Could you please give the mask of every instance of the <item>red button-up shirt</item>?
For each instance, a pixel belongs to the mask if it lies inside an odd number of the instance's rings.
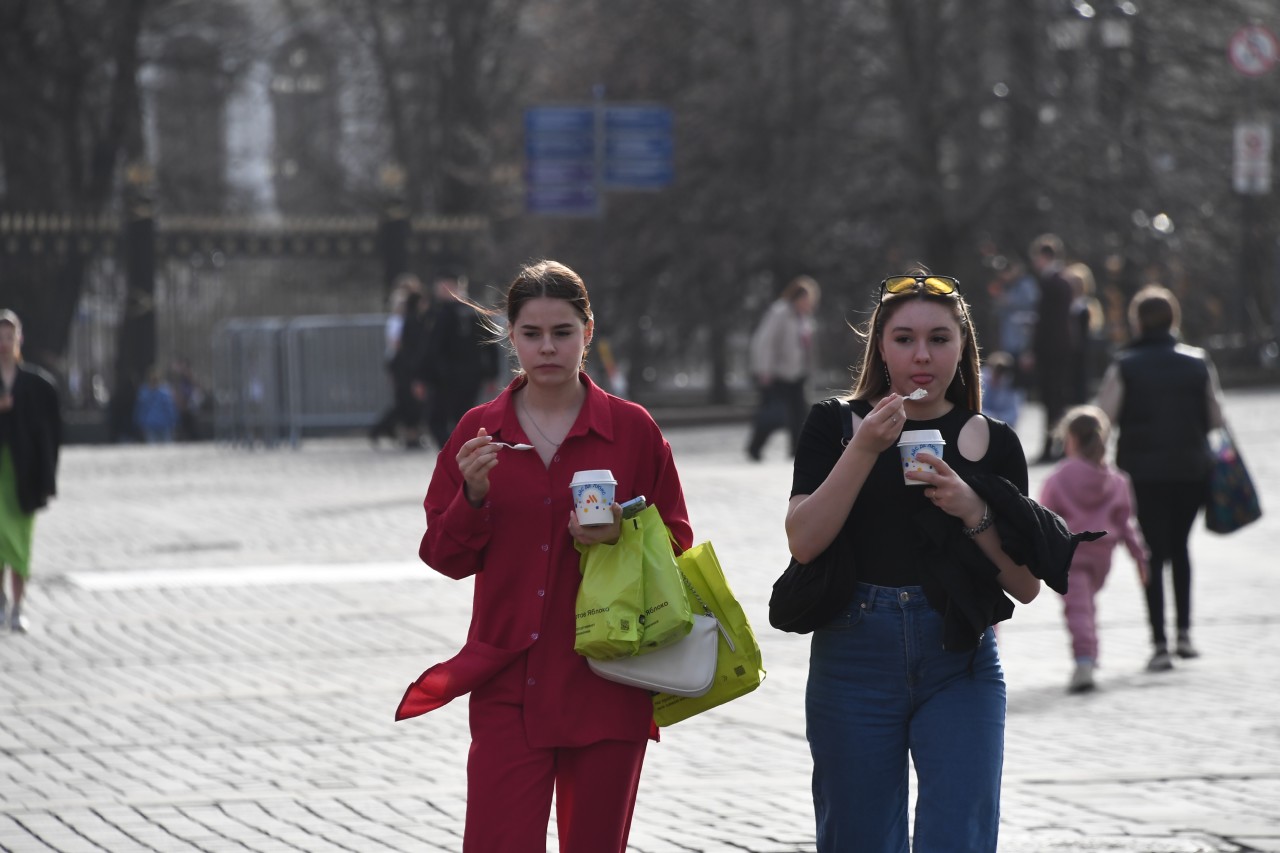
[[[608,394],[580,373],[587,395],[576,421],[547,467],[536,453],[504,450],[490,474],[490,489],[482,507],[472,507],[463,494],[463,480],[455,460],[460,446],[482,427],[497,440],[514,443],[530,441],[518,422],[512,396],[526,381],[519,377],[496,399],[467,412],[440,453],[424,502],[428,527],[420,545],[420,558],[436,571],[456,579],[475,576],[472,619],[465,647],[454,658],[428,669],[407,691],[395,715],[398,720],[426,713],[467,692],[521,698],[526,732],[531,747],[579,746],[607,739],[640,740],[655,734],[649,693],[596,677],[573,648],[580,557],[567,530],[572,503],[569,485],[576,470],[609,469],[615,474],[617,502],[641,495],[657,507],[681,550],[692,546],[692,533],[682,490],[669,445],[645,408]],[[473,697],[472,720],[477,721],[477,697]]]

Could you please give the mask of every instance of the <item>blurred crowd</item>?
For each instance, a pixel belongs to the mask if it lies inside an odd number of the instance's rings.
[[[376,444],[386,440],[406,449],[421,449],[431,442],[442,448],[463,414],[484,398],[495,395],[502,351],[496,344],[502,334],[467,296],[467,279],[455,270],[445,269],[434,277],[431,292],[427,292],[418,276],[408,273],[398,277],[392,290],[385,332],[384,364],[392,386],[393,402],[368,432],[370,440]]]

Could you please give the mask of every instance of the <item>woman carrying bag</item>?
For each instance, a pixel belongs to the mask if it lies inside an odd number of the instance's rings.
[[[618,541],[622,508],[615,501],[610,524],[582,527],[574,514],[569,482],[579,470],[610,469],[619,501],[643,494],[658,507],[680,550],[693,545],[684,497],[668,443],[645,409],[598,389],[581,368],[595,328],[586,287],[575,272],[552,260],[522,268],[508,290],[505,303],[506,335],[517,356],[521,372],[497,398],[466,413],[440,453],[425,500],[427,526],[419,554],[430,567],[451,578],[475,577],[472,623],[461,653],[427,670],[407,691],[395,715],[400,720],[426,713],[465,693],[471,693],[467,807],[463,850],[467,853],[543,853],[554,792],[561,853],[624,853],[648,738],[657,736],[649,692],[606,680],[591,672],[586,658],[575,652],[575,603],[580,581],[578,545]],[[532,444],[531,451],[499,445]]]
[[[1176,296],[1164,287],[1148,284],[1135,293],[1127,311],[1133,340],[1116,355],[1100,384],[1097,403],[1118,430],[1116,465],[1133,480],[1137,518],[1151,555],[1145,589],[1152,648],[1147,670],[1157,672],[1173,669],[1166,629],[1164,584],[1165,566],[1169,564],[1175,602],[1176,656],[1191,659],[1201,654],[1191,641],[1192,569],[1188,542],[1195,519],[1208,494],[1213,459],[1209,439],[1210,431],[1224,426],[1220,387],[1214,366],[1205,351],[1179,342],[1180,307]]]
[[[810,412],[797,453],[786,526],[791,554],[807,564],[843,536],[857,578],[852,599],[813,634],[806,698],[807,733],[814,763],[813,785],[819,851],[908,851],[909,761],[915,765],[918,784],[914,850],[996,851],[1007,692],[991,625],[1013,613],[1007,594],[1025,604],[1037,597],[1042,579],[1009,554],[1020,552],[1044,574],[1064,578],[1074,540],[1063,533],[1051,549],[1052,518],[1025,496],[1029,477],[1020,441],[1009,426],[982,416],[978,347],[967,306],[953,278],[917,271],[885,279],[864,332],[865,348],[851,403],[855,419],[852,438],[844,444],[838,401],[819,402]],[[934,471],[905,472],[897,443],[904,430],[938,430],[945,442],[942,455],[918,454]]]

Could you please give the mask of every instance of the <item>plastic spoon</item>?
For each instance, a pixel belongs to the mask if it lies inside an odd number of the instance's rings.
[[[928,390],[924,388],[918,388],[906,396],[905,399],[910,400],[918,400],[922,399],[928,395]]]
[[[490,444],[515,450],[528,450],[535,449],[533,445],[522,443],[509,443],[495,440],[490,442]]]

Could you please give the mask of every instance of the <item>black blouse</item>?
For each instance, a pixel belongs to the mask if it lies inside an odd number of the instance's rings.
[[[926,577],[917,550],[909,545],[920,535],[911,518],[924,509],[942,513],[926,499],[923,487],[904,484],[899,451],[895,444],[880,454],[865,482],[839,535],[845,536],[856,562],[859,581],[882,586],[894,587],[926,584]],[[978,470],[996,474],[1010,481],[1025,495],[1028,489],[1028,472],[1022,445],[1013,429],[1003,422],[989,419],[990,440],[986,456],[974,462],[961,457],[956,443],[962,428],[975,413],[959,406],[933,420],[908,420],[903,429],[939,429],[945,441],[943,460],[963,476],[967,471]],[[843,450],[839,406],[835,400],[825,400],[813,406],[804,425],[795,456],[792,495],[812,494],[829,475]],[[873,407],[866,401],[854,400],[851,404],[856,415],[864,418]],[[953,519],[957,527],[963,526],[959,519]]]

